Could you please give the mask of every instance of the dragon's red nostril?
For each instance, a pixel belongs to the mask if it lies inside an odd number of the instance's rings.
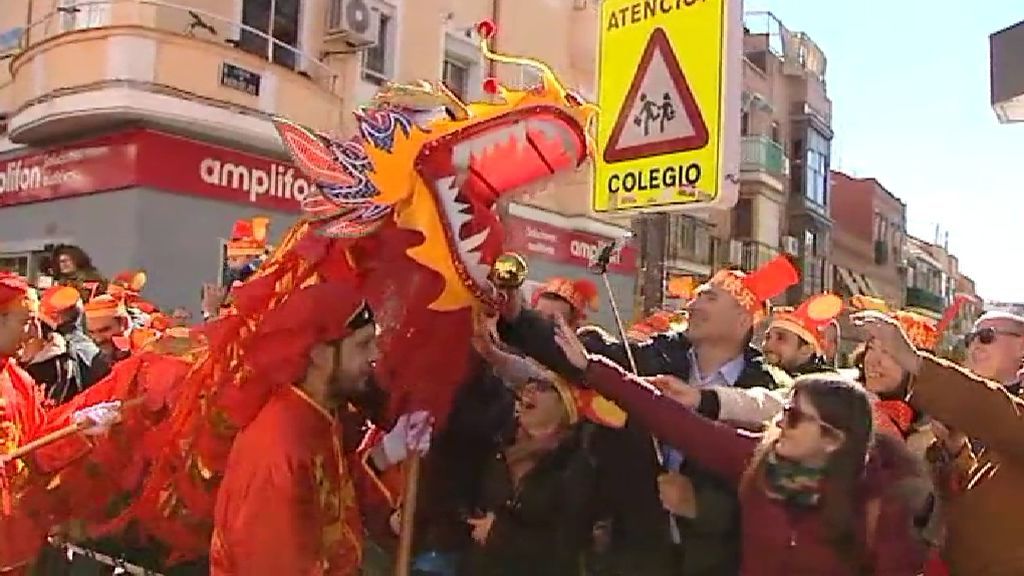
[[[496,24],[492,21],[488,20],[483,20],[476,25],[476,30],[480,37],[484,39],[489,39],[493,37],[497,30]]]
[[[483,81],[483,90],[488,94],[493,95],[497,95],[500,91],[500,85],[499,80],[493,77],[489,77]]]

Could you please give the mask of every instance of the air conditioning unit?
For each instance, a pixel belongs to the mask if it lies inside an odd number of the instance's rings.
[[[729,244],[729,260],[732,265],[737,266],[742,264],[743,256],[743,243],[738,240],[731,240]]]
[[[342,41],[352,51],[363,50],[376,45],[379,34],[381,17],[379,7],[375,6],[373,0],[329,0],[326,33],[326,40],[330,41],[335,40]]]
[[[799,243],[798,239],[792,236],[783,236],[782,239],[781,245],[784,252],[791,255],[799,255]]]

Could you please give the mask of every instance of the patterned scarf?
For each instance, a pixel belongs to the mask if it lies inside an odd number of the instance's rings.
[[[764,468],[765,472],[765,486],[769,497],[802,507],[811,507],[816,505],[820,499],[822,482],[824,475],[824,468],[807,466],[779,456],[772,450],[767,455]]]

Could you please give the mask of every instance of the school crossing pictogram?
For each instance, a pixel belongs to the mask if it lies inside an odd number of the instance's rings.
[[[708,144],[709,136],[707,126],[686,79],[683,69],[664,30],[657,27],[651,35],[603,153],[605,162],[614,163],[664,154],[700,149]]]

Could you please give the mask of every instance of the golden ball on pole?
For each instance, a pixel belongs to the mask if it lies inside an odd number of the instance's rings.
[[[492,267],[492,280],[497,288],[504,290],[516,289],[522,286],[527,277],[529,269],[525,260],[518,254],[511,252],[506,252],[497,257]]]

